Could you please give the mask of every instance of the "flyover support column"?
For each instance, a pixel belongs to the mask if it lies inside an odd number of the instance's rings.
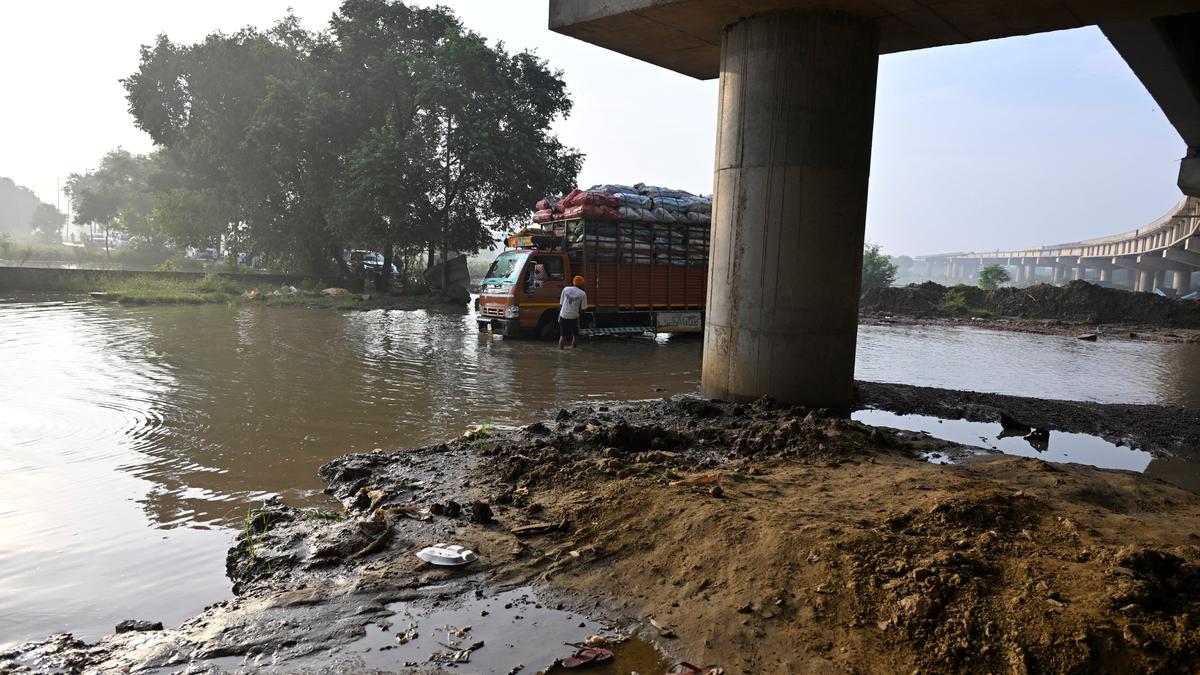
[[[1179,296],[1185,295],[1191,291],[1191,280],[1192,272],[1190,271],[1174,271],[1174,286]]]
[[[1149,290],[1151,291],[1165,288],[1165,270],[1155,270],[1153,273],[1153,285]]]
[[[1101,267],[1099,270],[1099,281],[1102,283],[1112,283],[1112,268]]]
[[[879,47],[877,28],[872,22],[844,14],[813,10],[753,16],[726,27],[722,41],[713,221],[701,390],[708,397],[742,400],[768,395],[787,402],[816,406],[840,407],[851,402]]]
[[[1137,280],[1136,291],[1141,292],[1149,292],[1153,290],[1154,277],[1152,271],[1148,270],[1139,270],[1137,274]]]
[[[1075,269],[1074,280],[1084,280],[1086,273],[1086,268],[1082,264],[1078,264]]]

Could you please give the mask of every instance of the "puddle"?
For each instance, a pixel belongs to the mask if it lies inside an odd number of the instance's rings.
[[[388,626],[368,624],[366,636],[321,658],[327,663],[331,660],[356,671],[421,671],[441,668],[465,675],[494,675],[575,672],[551,667],[557,659],[570,655],[575,650],[565,643],[581,643],[590,635],[615,636],[614,630],[583,615],[546,606],[531,589],[523,588],[484,598],[475,597],[431,607],[427,603],[399,602],[388,606],[394,613]],[[647,675],[665,672],[672,664],[651,645],[637,638],[632,638],[612,648],[616,657],[605,663],[586,667],[586,673],[598,675],[626,675],[632,671]],[[432,656],[467,649],[480,643],[480,647],[471,651],[467,663],[438,663]],[[408,641],[402,645],[397,634],[407,635]]]
[[[961,444],[985,448],[1012,455],[1042,459],[1046,461],[1062,463],[1078,463],[1108,469],[1117,469],[1145,472],[1153,459],[1150,453],[1116,445],[1099,437],[1085,434],[1050,431],[1046,441],[1032,443],[1021,436],[1005,436],[1000,424],[947,419],[920,415],[901,415],[881,410],[858,410],[850,418],[865,424],[927,433],[933,437]],[[931,461],[942,464],[949,461],[945,455],[934,452],[925,457]]]

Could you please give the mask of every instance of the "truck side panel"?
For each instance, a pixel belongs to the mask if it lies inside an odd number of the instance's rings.
[[[587,278],[585,287],[589,295],[589,304],[595,308],[642,309],[702,309],[705,303],[707,275],[705,267],[680,265],[645,265],[589,262],[584,265],[582,274]]]

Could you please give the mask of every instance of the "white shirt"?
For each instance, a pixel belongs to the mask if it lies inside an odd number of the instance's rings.
[[[572,285],[564,288],[561,295],[560,302],[561,307],[559,317],[565,319],[578,319],[582,310],[587,310],[587,297],[585,291],[578,287]]]

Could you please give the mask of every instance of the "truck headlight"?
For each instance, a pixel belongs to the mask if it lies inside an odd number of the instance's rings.
[[[519,307],[514,305],[515,306],[509,306],[505,308],[504,313],[505,318],[519,318]]]

